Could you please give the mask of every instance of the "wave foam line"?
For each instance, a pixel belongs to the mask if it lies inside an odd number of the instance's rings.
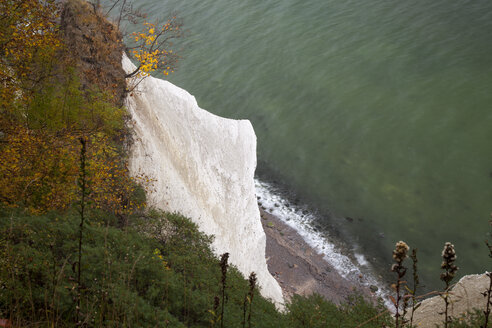
[[[385,302],[386,307],[390,309],[395,306],[388,299],[389,292],[379,280],[370,273],[374,270],[363,254],[354,252],[354,257],[358,263],[356,264],[347,256],[340,253],[337,249],[336,245],[331,242],[312,226],[316,218],[313,213],[309,213],[297,206],[285,200],[273,186],[265,182],[255,179],[255,183],[256,193],[262,206],[269,213],[276,216],[286,224],[296,230],[305,241],[309,245],[320,254],[324,255],[324,258],[341,276],[349,281],[368,287],[374,285],[378,287],[376,295],[382,298]],[[364,271],[360,270],[363,266]],[[285,206],[286,202],[289,206]]]

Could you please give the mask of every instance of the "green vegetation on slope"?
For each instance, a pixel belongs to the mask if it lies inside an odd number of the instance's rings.
[[[152,213],[144,216],[132,216],[130,225],[120,228],[113,226],[119,219],[107,213],[92,211],[84,231],[81,289],[80,318],[83,327],[210,327],[213,320],[214,299],[221,296],[221,270],[218,259],[214,257],[210,249],[211,238],[199,232],[194,224],[187,219],[175,214]],[[2,210],[0,214],[0,283],[0,317],[9,318],[16,327],[32,325],[43,327],[53,326],[62,327],[75,326],[77,288],[76,275],[79,213],[72,209],[64,213],[53,212],[40,216],[32,216],[18,211]],[[256,290],[252,307],[251,323],[252,327],[353,327],[377,314],[382,308],[375,308],[360,298],[353,298],[346,306],[338,307],[316,295],[308,298],[295,297],[286,314],[278,313],[273,304],[262,298]],[[226,301],[223,321],[225,327],[243,327],[243,314],[244,300],[249,288],[248,283],[235,268],[230,268],[227,273]],[[383,321],[388,322],[388,316],[376,323],[367,327],[380,327]],[[215,320],[218,328],[221,320]]]

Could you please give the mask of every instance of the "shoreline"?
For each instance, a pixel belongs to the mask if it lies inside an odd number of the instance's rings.
[[[260,208],[261,222],[266,235],[266,257],[268,270],[281,286],[285,301],[289,302],[294,294],[305,296],[317,293],[333,303],[338,304],[345,302],[349,295],[360,294],[367,299],[377,303],[377,286],[364,286],[362,274],[352,280],[342,277],[334,266],[324,259],[324,255],[319,253],[305,241],[303,237],[293,228],[274,215]]]

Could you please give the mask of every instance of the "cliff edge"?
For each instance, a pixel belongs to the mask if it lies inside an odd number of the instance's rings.
[[[235,120],[223,118],[210,113],[198,107],[196,99],[186,91],[166,81],[149,76],[140,83],[136,89],[129,93],[126,99],[126,105],[134,123],[135,138],[130,157],[130,170],[133,175],[143,174],[154,180],[152,189],[148,194],[149,205],[170,212],[178,212],[192,219],[204,233],[215,236],[213,246],[215,254],[230,253],[230,262],[236,266],[245,277],[254,271],[257,275],[262,295],[273,300],[278,306],[282,307],[283,301],[281,288],[268,271],[265,257],[266,237],[260,221],[260,215],[255,194],[254,173],[256,166],[256,137],[250,121],[244,120]],[[122,64],[125,71],[130,72],[134,70],[134,66],[124,54]]]

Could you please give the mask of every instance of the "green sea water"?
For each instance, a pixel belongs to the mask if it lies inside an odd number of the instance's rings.
[[[428,288],[438,288],[440,255],[444,242],[451,241],[456,246],[461,274],[477,273],[492,269],[484,242],[490,235],[489,221],[492,204],[492,0],[459,1],[437,0],[394,1],[308,0],[137,0],[136,7],[149,14],[149,20],[165,18],[175,11],[183,20],[187,36],[175,46],[182,56],[179,69],[168,79],[193,94],[202,108],[222,116],[251,120],[258,138],[259,172],[268,172],[268,176],[282,181],[303,200],[319,211],[323,220],[340,230],[345,239],[370,259],[378,270],[387,271],[395,242],[402,240],[419,249],[421,274]]]

